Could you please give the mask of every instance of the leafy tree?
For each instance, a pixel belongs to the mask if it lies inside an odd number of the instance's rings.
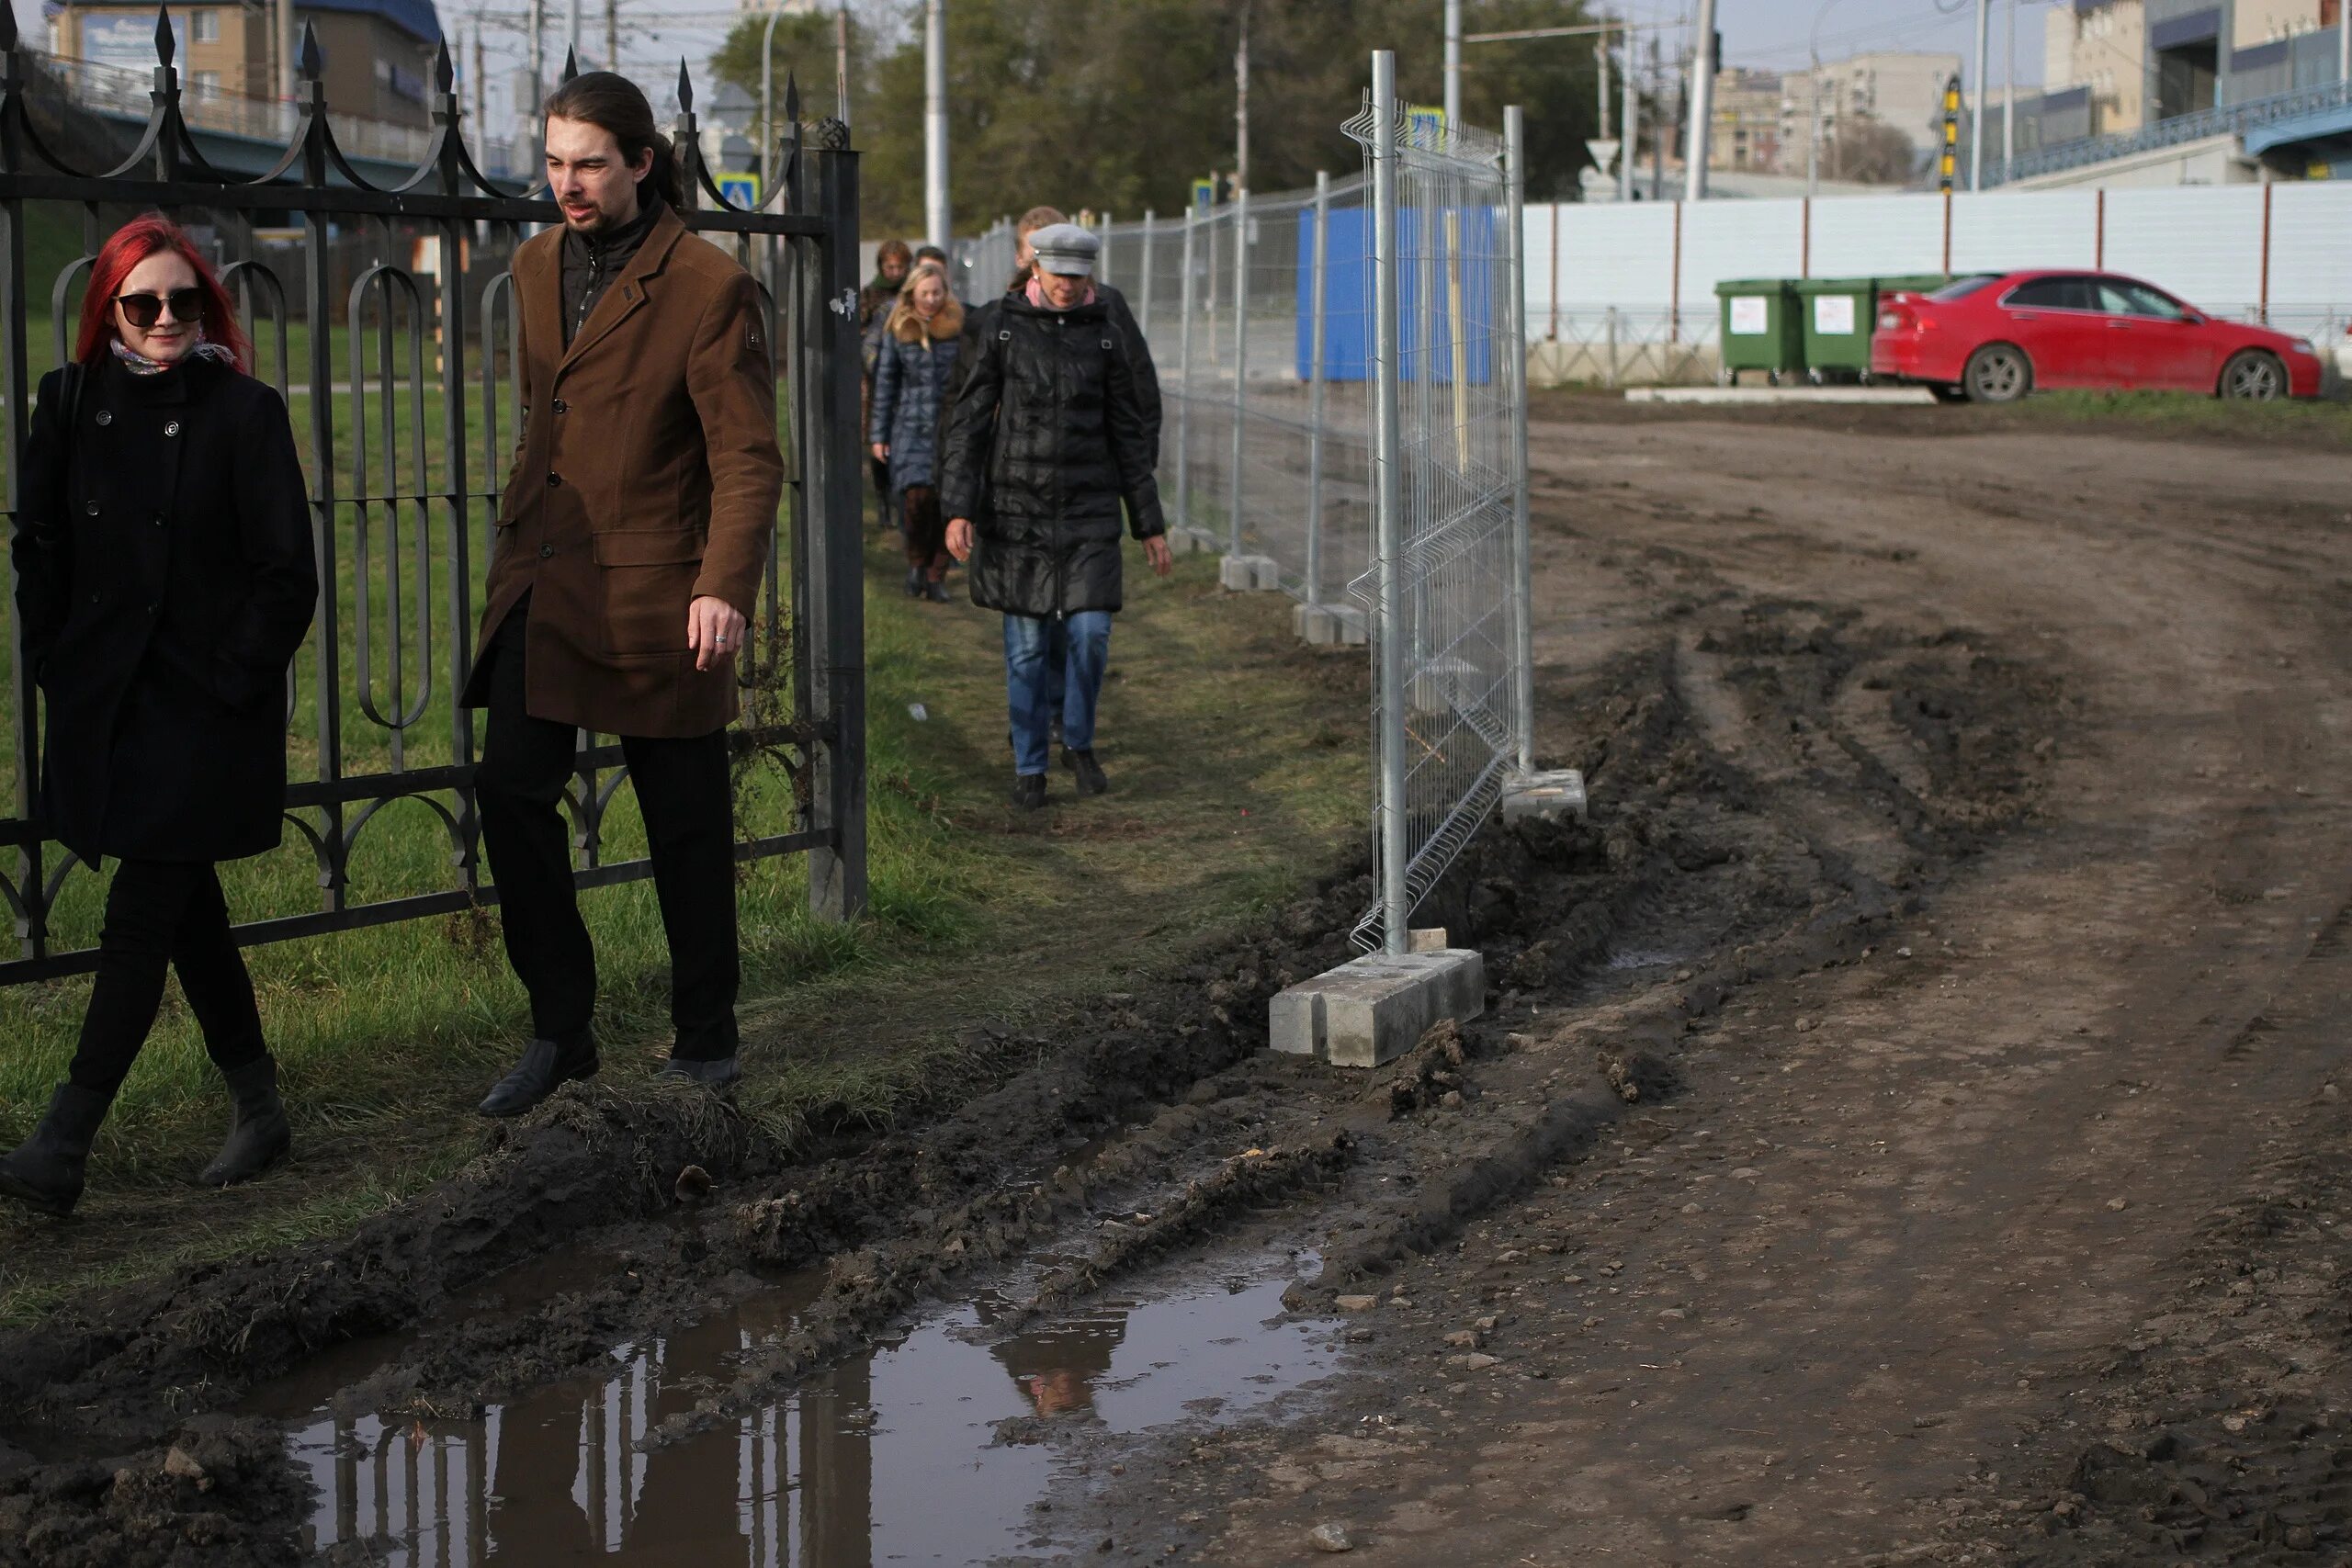
[[[1442,6],[1430,0],[952,0],[948,7],[948,113],[956,229],[967,233],[1039,202],[1129,216],[1182,211],[1193,178],[1233,169],[1235,153],[1233,57],[1245,3],[1250,21],[1250,186],[1261,192],[1308,187],[1319,168],[1341,176],[1361,166],[1361,152],[1339,129],[1362,105],[1373,48],[1396,50],[1400,96],[1416,104],[1442,102]],[[861,205],[868,234],[917,233],[922,224],[923,64],[921,0],[872,0],[853,26],[852,139],[861,152]],[[1531,197],[1572,194],[1595,126],[1595,68],[1589,37],[1474,47],[1465,51],[1464,115],[1474,124],[1498,130],[1506,101],[1524,106]],[[808,115],[831,112],[831,18],[794,17],[777,25],[778,72],[797,63]],[[1588,19],[1584,0],[1470,0],[1472,31],[1573,25]],[[757,92],[762,14],[741,21],[713,62],[718,74]]]
[[[1870,184],[1903,185],[1911,182],[1919,160],[1914,145],[1902,132],[1874,117],[1856,113],[1848,117],[1838,127],[1826,162],[1837,178]]]

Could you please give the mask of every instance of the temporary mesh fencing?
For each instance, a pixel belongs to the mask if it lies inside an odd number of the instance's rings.
[[[1375,845],[1384,897],[1356,927],[1358,945],[1403,952],[1402,922],[1435,885],[1493,807],[1514,767],[1527,763],[1521,583],[1524,396],[1512,184],[1501,138],[1374,98],[1344,129],[1365,148],[1374,197],[1366,299],[1395,300],[1393,312],[1374,309],[1367,365],[1374,377],[1375,564],[1349,589],[1373,613],[1375,769],[1380,787]],[[1384,416],[1383,366],[1394,365],[1394,417]],[[1383,198],[1382,163],[1389,164],[1394,199]]]

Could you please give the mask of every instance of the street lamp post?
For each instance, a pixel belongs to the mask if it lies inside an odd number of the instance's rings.
[[[1821,82],[1823,66],[1820,51],[1820,35],[1823,23],[1837,0],[1823,0],[1813,23],[1810,50],[1811,68],[1808,89],[1809,130],[1807,169],[1807,197],[1817,196],[1818,164],[1823,126],[1820,109]]]

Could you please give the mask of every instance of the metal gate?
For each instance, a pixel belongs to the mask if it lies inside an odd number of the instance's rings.
[[[28,204],[78,206],[84,251],[96,251],[107,209],[153,209],[214,231],[222,274],[255,341],[255,373],[308,412],[305,449],[322,593],[311,635],[290,671],[288,824],[317,862],[317,907],[250,919],[236,930],[247,945],[455,911],[497,900],[483,874],[474,795],[476,719],[454,701],[470,670],[477,589],[491,550],[505,450],[520,428],[514,289],[504,265],[527,228],[560,220],[543,184],[526,190],[485,178],[467,146],[446,41],[436,62],[430,152],[401,182],[371,184],[335,141],[315,39],[306,28],[291,139],[259,179],[222,173],[184,119],[172,30],[159,21],[152,113],[135,148],[114,168],[85,170],[63,145],[72,110],[45,60],[20,47],[13,13],[0,7],[0,268],[9,463],[5,499],[13,525],[33,384],[29,317],[45,302],[62,364],[74,293],[95,257],[85,253],[51,278],[28,276]],[[856,160],[837,120],[802,135],[797,85],[787,86],[780,176],[758,208],[729,203],[704,163],[683,61],[674,128],[688,229],[728,247],[764,288],[787,422],[788,525],[771,536],[763,603],[738,667],[745,716],[729,736],[739,770],[771,766],[789,784],[784,830],[740,837],[739,860],[808,852],[811,907],[821,918],[854,918],[865,905],[864,682],[858,431]],[[14,858],[0,885],[17,922],[19,956],[0,962],[0,984],[89,970],[96,949],[59,942],[52,918],[85,865],[48,838],[36,814],[40,716],[16,627],[8,642],[12,808],[0,831]],[[626,773],[618,745],[583,732],[568,798],[581,887],[647,877],[650,862],[604,856],[605,819]],[[386,806],[423,802],[449,851],[438,886],[355,886],[355,853]],[[479,447],[469,425],[469,399],[478,400]]]

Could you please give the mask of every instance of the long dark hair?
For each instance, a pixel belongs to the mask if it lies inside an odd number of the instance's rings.
[[[130,272],[150,256],[164,250],[175,253],[190,265],[205,301],[202,327],[206,340],[227,348],[241,371],[250,367],[251,349],[230,299],[212,268],[182,229],[159,213],[148,213],[118,229],[97,254],[85,295],[74,356],[85,364],[95,363],[119,334],[114,323],[114,300]]]
[[[673,208],[684,206],[680,166],[671,141],[657,130],[650,104],[642,91],[631,81],[615,73],[599,71],[580,73],[557,88],[543,103],[544,118],[560,118],[595,125],[615,136],[624,161],[632,166],[649,147],[654,153],[651,170],[639,183],[641,191],[649,188]]]

